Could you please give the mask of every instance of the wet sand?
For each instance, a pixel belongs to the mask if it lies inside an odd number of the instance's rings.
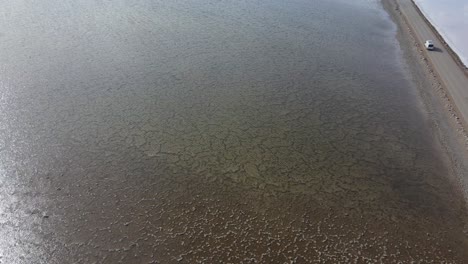
[[[400,5],[398,1],[389,1],[385,0],[381,2],[399,28],[397,37],[401,45],[411,78],[418,88],[425,110],[429,115],[435,135],[444,147],[449,158],[455,177],[451,179],[460,186],[465,198],[468,197],[468,155],[468,134],[466,128],[467,123],[456,104],[461,104],[462,108],[466,106],[462,100],[463,96],[453,94],[464,93],[468,90],[463,87],[468,87],[468,80],[461,74],[466,70],[458,58],[435,29],[424,17],[414,17],[416,14],[423,16],[412,1],[403,1],[406,5]],[[433,59],[427,56],[435,53],[426,51],[423,44],[425,40],[421,34],[425,34],[429,39],[431,34],[427,32],[428,28],[432,31],[433,37],[441,43],[437,52],[436,56],[444,56],[444,60],[451,66],[441,71],[437,71],[446,64],[439,64],[435,69]],[[426,32],[416,34],[413,20],[426,23]],[[410,9],[413,17],[403,14],[405,9]],[[453,70],[456,74],[448,73]],[[455,78],[455,82],[448,80]],[[418,27],[424,27],[420,23]]]
[[[440,82],[448,92],[450,99],[453,103],[453,107],[457,110],[462,122],[466,128],[468,117],[468,86],[468,75],[466,75],[465,69],[457,57],[454,57],[454,53],[437,32],[431,24],[424,18],[422,14],[413,2],[409,0],[400,0],[396,1],[399,12],[405,20],[413,35],[417,40],[420,48],[431,67],[435,72],[438,77]],[[423,42],[429,38],[435,41],[435,51],[427,51],[424,47]]]

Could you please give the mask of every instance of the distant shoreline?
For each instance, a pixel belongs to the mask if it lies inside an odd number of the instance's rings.
[[[413,0],[380,0],[383,6],[398,28],[396,36],[405,61],[408,76],[419,91],[421,101],[431,127],[432,133],[444,151],[447,158],[451,175],[447,178],[461,189],[456,190],[461,193],[468,205],[468,118],[468,103],[463,104],[468,98],[468,81],[467,72],[456,59],[445,43],[435,37],[440,37],[417,8]],[[441,49],[434,51],[426,51],[423,45],[424,41],[424,37],[431,37]],[[456,72],[456,77],[451,75]],[[424,32],[420,32],[422,27]]]
[[[401,29],[407,32],[411,37],[414,43],[410,43],[421,57],[422,63],[428,70],[428,74],[437,78],[436,82],[443,87],[449,100],[450,107],[453,111],[454,118],[462,127],[466,140],[465,144],[468,146],[468,88],[468,72],[459,58],[447,44],[435,29],[416,6],[413,0],[382,0],[382,2],[389,13],[400,25]],[[435,41],[436,51],[426,51],[423,44],[426,39],[431,39]]]

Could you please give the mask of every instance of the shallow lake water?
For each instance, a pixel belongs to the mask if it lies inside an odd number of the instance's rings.
[[[225,1],[204,0],[142,1],[68,1],[49,0],[34,3],[30,1],[3,2],[0,17],[0,263],[300,263],[317,262],[340,263],[434,261],[446,260],[461,263],[468,258],[463,234],[463,201],[448,180],[449,167],[428,125],[414,86],[405,72],[394,25],[378,1],[311,0]]]

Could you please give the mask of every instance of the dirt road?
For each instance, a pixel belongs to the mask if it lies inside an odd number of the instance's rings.
[[[397,0],[400,10],[408,23],[415,36],[420,43],[422,48],[424,48],[424,42],[429,39],[433,40],[435,45],[436,49],[432,51],[425,51],[425,55],[448,92],[454,104],[454,106],[458,111],[466,128],[468,121],[468,78],[460,67],[452,57],[446,48],[437,37],[435,32],[428,25],[420,14],[411,0]]]

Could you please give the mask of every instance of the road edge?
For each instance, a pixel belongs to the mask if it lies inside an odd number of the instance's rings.
[[[464,64],[457,53],[452,49],[450,45],[446,42],[444,38],[439,32],[436,28],[429,20],[424,13],[420,8],[415,2],[416,1],[412,0],[411,1],[418,13],[424,21],[432,31],[437,37],[440,42],[442,43],[456,63],[465,74],[468,78],[468,64],[466,67]]]
[[[447,175],[447,179],[457,186],[455,191],[461,195],[465,209],[468,208],[468,132],[465,128],[465,123],[459,118],[460,114],[451,96],[449,91],[434,68],[427,56],[411,25],[401,11],[399,5],[396,0],[380,0],[383,7],[397,27],[396,38],[399,43],[406,69],[408,78],[416,87],[425,112],[427,113],[429,125],[432,131],[431,132],[444,153],[445,158],[451,175]],[[463,229],[464,235],[468,238],[468,221],[462,221],[466,223]],[[460,214],[461,219],[468,219],[468,211],[464,210]]]

